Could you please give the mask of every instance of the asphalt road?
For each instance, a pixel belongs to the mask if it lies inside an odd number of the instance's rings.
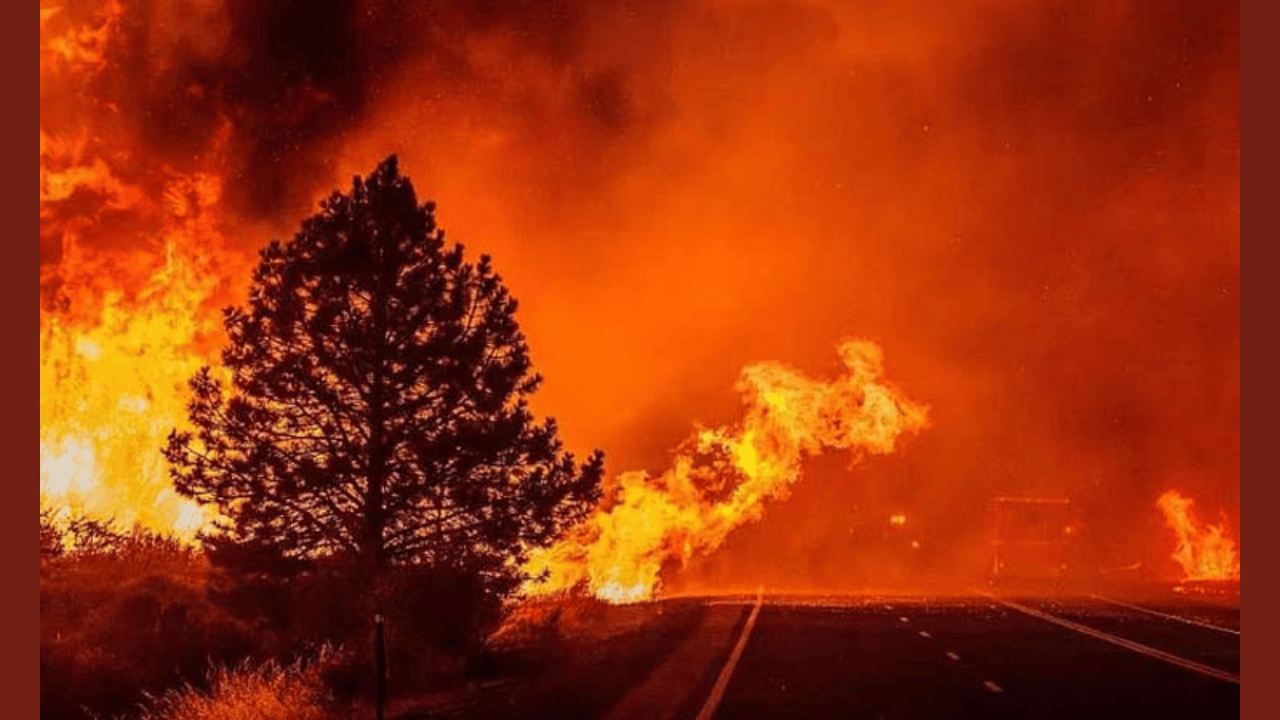
[[[1091,720],[1144,717],[1205,719],[1239,717],[1239,609],[1194,600],[1165,598],[1124,601],[1088,596],[1053,600],[975,595],[949,599],[841,598],[765,598],[758,609],[745,602],[738,611],[748,619],[735,626],[731,643],[716,660],[716,673],[704,673],[691,692],[699,702],[685,702],[680,717],[723,720],[766,718],[1087,718]]]
[[[1240,716],[1239,604],[1164,593],[1133,596],[1080,596],[1052,599],[974,594],[944,598],[870,596],[683,598],[631,607],[634,615],[650,617],[651,624],[637,627],[614,640],[578,650],[520,682],[486,685],[445,707],[393,715],[397,720],[522,718],[568,720],[738,720],[762,718],[977,719],[1027,718],[1100,720],[1141,718],[1213,720]]]

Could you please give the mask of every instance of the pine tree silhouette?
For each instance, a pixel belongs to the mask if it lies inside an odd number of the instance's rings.
[[[288,564],[319,558],[347,557],[372,574],[404,564],[464,569],[509,590],[515,583],[525,547],[545,544],[586,514],[599,498],[604,456],[597,450],[581,465],[563,449],[554,420],[536,421],[526,403],[540,383],[514,315],[518,307],[485,255],[474,265],[465,262],[462,245],[447,246],[434,218],[434,203],[421,204],[391,155],[366,180],[356,177],[349,193],[333,193],[288,244],[273,240],[262,252],[247,306],[223,311],[229,343],[221,355],[232,385],[225,389],[206,366],[192,378],[189,416],[194,432],[174,430],[164,451],[178,493],[216,507],[225,518],[202,537],[208,548],[227,557]]]

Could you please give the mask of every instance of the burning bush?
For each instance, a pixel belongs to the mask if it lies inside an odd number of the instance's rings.
[[[42,505],[40,512],[42,567],[52,574],[60,568],[74,567],[76,572],[82,574],[93,565],[106,572],[114,565],[128,565],[125,575],[134,575],[149,571],[170,575],[202,575],[206,566],[198,550],[191,544],[173,535],[155,531],[138,524],[126,530],[113,520],[94,517],[83,512],[71,512],[53,505]]]
[[[1228,527],[1225,514],[1219,524],[1203,524],[1192,511],[1194,501],[1175,490],[1169,490],[1158,499],[1157,505],[1165,516],[1166,524],[1177,535],[1177,549],[1170,557],[1176,561],[1182,570],[1184,580],[1195,581],[1223,581],[1238,580],[1240,576],[1240,561],[1236,542],[1228,536]]]

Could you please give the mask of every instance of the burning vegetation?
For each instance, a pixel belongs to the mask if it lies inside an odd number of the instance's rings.
[[[1162,511],[1166,524],[1176,535],[1177,541],[1176,550],[1171,556],[1182,570],[1183,580],[1196,581],[1240,580],[1240,561],[1236,543],[1229,537],[1225,514],[1219,524],[1203,524],[1192,511],[1194,501],[1175,490],[1169,490],[1158,499],[1157,506]]]
[[[641,471],[618,475],[599,511],[557,544],[532,556],[528,571],[535,578],[526,589],[534,594],[561,591],[584,585],[591,593],[615,603],[650,599],[659,588],[662,570],[718,548],[734,528],[760,518],[768,501],[785,499],[792,485],[802,477],[802,460],[827,450],[849,450],[855,459],[867,454],[893,453],[901,435],[921,431],[927,424],[927,407],[908,400],[884,382],[881,350],[870,342],[848,341],[838,347],[846,372],[829,383],[811,379],[780,364],[755,364],[744,370],[737,386],[746,406],[742,420],[737,425],[700,430],[676,452],[669,470],[654,478]]]
[[[214,359],[220,334],[217,307],[230,297],[226,289],[248,273],[247,258],[226,249],[221,220],[224,129],[211,135],[195,161],[178,168],[140,143],[123,119],[120,105],[129,101],[112,82],[119,68],[125,5],[115,2],[41,7],[40,255],[40,488],[47,501],[190,538],[210,520],[205,511],[174,493],[156,451],[173,425],[182,419],[188,398],[183,378]]]

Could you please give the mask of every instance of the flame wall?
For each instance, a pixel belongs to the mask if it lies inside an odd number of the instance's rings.
[[[790,0],[394,2],[112,2],[42,6],[42,451],[70,463],[92,445],[123,505],[144,504],[164,487],[158,468],[140,466],[156,430],[181,418],[181,380],[217,348],[217,306],[240,299],[253,250],[271,236],[290,233],[317,198],[395,150],[422,193],[440,201],[442,225],[473,250],[490,251],[515,292],[545,385],[536,409],[557,416],[573,449],[606,448],[611,471],[663,467],[693,421],[719,425],[735,416],[734,378],[750,362],[779,358],[817,376],[828,373],[833,340],[854,334],[882,345],[897,383],[931,406],[932,428],[902,455],[848,472],[842,459],[818,460],[793,493],[696,571],[713,586],[767,579],[825,586],[893,563],[858,549],[855,529],[905,511],[937,573],[981,555],[981,514],[992,493],[1070,495],[1083,507],[1101,559],[1168,558],[1170,540],[1152,500],[1171,486],[1234,516],[1239,506],[1239,234],[1238,8],[1206,2],[925,1],[884,4]]]

